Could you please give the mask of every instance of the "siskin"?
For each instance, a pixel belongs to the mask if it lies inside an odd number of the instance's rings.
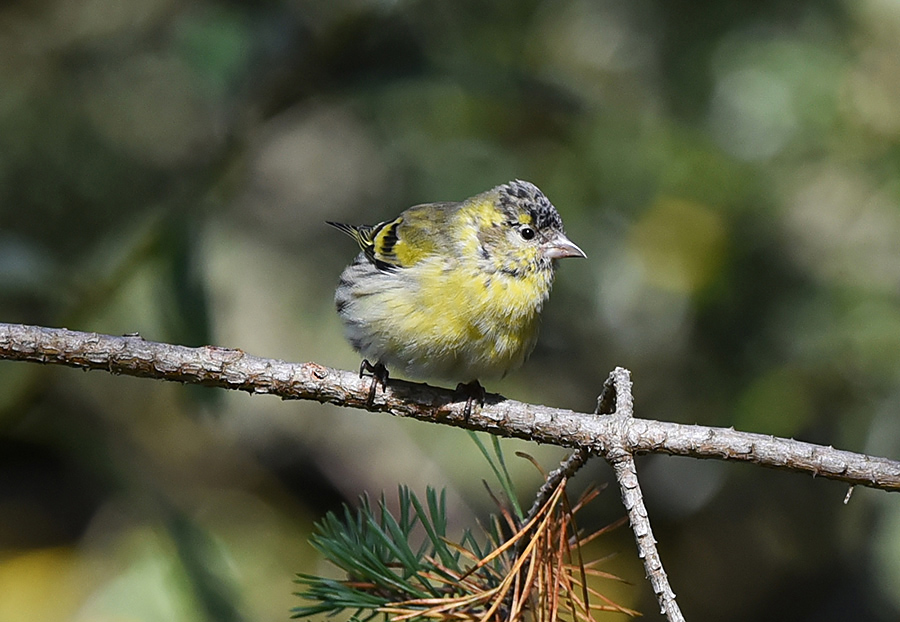
[[[466,380],[470,389],[485,397],[478,378],[503,375],[522,364],[536,344],[540,313],[552,286],[556,258],[585,257],[584,252],[566,237],[558,211],[535,185],[517,179],[461,202],[430,203],[411,207],[394,219],[370,227],[328,222],[355,239],[363,250],[343,272],[334,298],[347,340],[365,359],[360,367],[375,374],[369,397],[371,403],[377,382],[385,386],[389,367],[411,376]],[[466,411],[470,410],[472,397],[468,397]]]

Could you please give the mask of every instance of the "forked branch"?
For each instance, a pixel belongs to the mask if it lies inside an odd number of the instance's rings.
[[[602,456],[614,467],[642,560],[662,611],[669,621],[683,620],[661,563],[637,479],[634,454],[657,453],[748,462],[890,491],[900,491],[900,462],[787,439],[720,428],[686,425],[634,418],[630,376],[627,370],[617,367],[607,380],[593,415],[523,403],[487,393],[483,407],[470,412],[454,391],[422,384],[391,380],[370,399],[372,379],[313,363],[294,363],[252,356],[240,350],[208,346],[194,348],[147,341],[138,335],[114,336],[15,324],[0,324],[0,358],[106,371],[112,373],[277,395],[283,399],[304,399],[381,412],[502,435],[575,448],[575,453],[550,475],[544,488],[538,494],[531,515],[540,510],[560,482],[568,478],[593,454]]]
[[[633,398],[631,387],[630,373],[626,369],[616,368],[610,375],[598,400],[597,415],[606,415],[616,420],[622,435],[618,440],[610,442],[603,457],[613,466],[638,549],[639,556],[644,565],[646,573],[663,614],[669,622],[684,622],[684,618],[678,606],[660,557],[653,534],[638,478],[634,457],[628,448],[627,433],[630,421],[633,417]]]
[[[106,371],[111,373],[247,391],[256,394],[273,394],[285,399],[305,399],[413,418],[583,450],[604,455],[615,445],[623,444],[630,454],[661,453],[699,458],[741,461],[891,491],[900,491],[900,462],[782,438],[727,429],[634,418],[623,419],[523,403],[487,393],[484,406],[465,417],[465,404],[452,390],[393,379],[368,402],[371,378],[313,363],[292,363],[249,355],[240,350],[209,346],[193,348],[148,341],[137,335],[116,336],[31,326],[0,323],[0,359],[18,360]]]

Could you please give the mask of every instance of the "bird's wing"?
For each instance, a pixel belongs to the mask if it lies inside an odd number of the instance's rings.
[[[367,253],[376,264],[392,268],[403,268],[412,266],[430,256],[447,252],[447,238],[453,233],[447,230],[448,222],[448,213],[459,203],[432,203],[415,206],[406,210],[396,219],[375,226],[371,234],[371,251]]]
[[[460,203],[432,203],[410,207],[393,220],[380,223],[372,226],[362,225],[352,225],[327,221],[331,225],[355,239],[366,256],[377,266],[382,269],[395,269],[409,267],[434,254],[449,252],[450,246],[448,239],[454,232],[448,231],[449,215]]]

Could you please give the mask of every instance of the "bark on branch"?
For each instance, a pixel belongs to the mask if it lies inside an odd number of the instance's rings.
[[[748,462],[890,491],[900,491],[900,462],[788,439],[727,429],[585,413],[517,402],[495,394],[487,394],[484,406],[465,417],[465,404],[449,389],[391,379],[383,392],[379,387],[371,404],[366,403],[372,379],[313,363],[294,363],[257,357],[236,349],[209,346],[194,348],[147,341],[137,335],[115,336],[13,324],[0,324],[0,358],[100,370],[119,374],[198,384],[261,394],[273,394],[285,399],[305,399],[374,411],[580,449],[605,456],[614,450],[625,450],[628,454],[657,453]]]

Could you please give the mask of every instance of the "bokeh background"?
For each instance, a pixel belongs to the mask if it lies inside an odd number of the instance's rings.
[[[356,369],[358,358],[343,341],[332,303],[333,287],[356,248],[322,221],[378,222],[417,202],[461,199],[516,177],[536,182],[554,202],[588,261],[562,261],[537,350],[523,369],[486,387],[518,399],[590,412],[607,372],[618,364],[632,369],[639,417],[742,428],[900,459],[900,4],[894,1],[472,0],[128,0],[15,0],[0,4],[0,320],[117,334],[137,332],[154,341],[238,347],[257,355]],[[0,362],[0,621],[264,621],[288,619],[295,571],[327,571],[306,542],[315,519],[364,493],[395,498],[396,485],[447,487],[455,529],[472,525],[492,509],[480,482],[491,474],[464,432],[355,411],[65,369]],[[900,497],[859,489],[846,506],[842,484],[747,466],[648,456],[638,463],[664,560],[688,620],[896,620],[900,615]],[[590,553],[631,583],[602,585],[606,594],[657,618],[627,528],[601,538]],[[525,502],[541,481],[531,465],[511,454],[524,449],[551,469],[563,452],[522,443],[505,444]],[[601,527],[623,515],[613,486],[585,512],[582,527]],[[577,486],[610,482],[610,471],[596,463],[578,477]]]

